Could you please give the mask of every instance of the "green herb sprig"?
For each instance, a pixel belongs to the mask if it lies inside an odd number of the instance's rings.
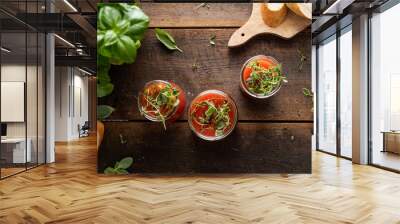
[[[313,97],[313,93],[310,89],[306,88],[303,88],[302,91],[304,96],[309,97]]]
[[[298,65],[298,71],[302,71],[303,66],[304,62],[308,59],[307,58],[304,54],[302,50],[298,49],[297,50],[298,54],[300,59]]]
[[[172,87],[172,85],[168,83],[167,85],[160,90],[156,96],[150,95],[149,89],[145,90],[143,96],[147,104],[142,106],[142,113],[154,113],[157,119],[161,121],[165,130],[166,130],[166,117],[172,113],[176,106],[178,106],[180,102],[178,97],[181,92],[176,88]],[[150,106],[152,110],[146,110]],[[167,111],[165,112],[162,111]]]
[[[125,63],[129,64],[135,62],[137,51],[141,44],[140,42],[144,35],[144,32],[147,30],[149,22],[149,17],[137,6],[133,4],[121,3],[98,3],[97,32],[97,60],[98,64],[97,69],[97,97],[100,98],[109,95],[113,92],[114,87],[108,74],[111,64],[116,65],[121,65]],[[103,105],[98,105],[97,109],[98,119],[103,120],[109,117],[114,110],[111,106]]]
[[[121,161],[117,161],[114,166],[115,167],[108,167],[104,170],[104,174],[109,174],[113,175],[118,174],[128,174],[130,173],[126,170],[131,166],[133,162],[133,158],[131,157],[125,157],[127,158],[123,158]]]
[[[307,97],[311,98],[313,103],[314,103],[314,94],[310,89],[306,88],[302,88],[303,95],[306,97]],[[312,113],[314,111],[314,107],[312,107],[311,109]]]
[[[183,51],[177,45],[174,39],[168,32],[164,30],[159,28],[155,28],[155,33],[158,40],[166,47],[170,50],[177,50],[182,53]]]
[[[268,69],[263,67],[256,61],[250,63],[249,66],[252,70],[249,78],[245,81],[247,85],[248,90],[253,93],[262,95],[266,96],[280,86],[282,82],[287,82],[287,78],[282,75],[281,70],[281,63],[273,67]]]
[[[200,103],[195,104],[195,108],[192,113],[192,120],[199,124],[200,125],[204,128],[214,128],[216,136],[220,136],[224,134],[225,130],[229,127],[231,123],[229,114],[230,110],[229,103],[225,101],[222,105],[217,107],[211,100],[207,100]],[[204,113],[204,115],[197,118],[194,115],[196,112],[200,107],[207,107],[207,109]]]

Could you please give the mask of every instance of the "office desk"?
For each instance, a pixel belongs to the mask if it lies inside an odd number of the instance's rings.
[[[383,151],[381,152],[390,152],[398,154],[400,154],[400,132],[396,132],[389,131],[385,132],[381,132],[383,133]]]
[[[32,142],[30,138],[27,138],[26,141],[28,143],[26,149],[26,153],[25,150],[25,138],[4,138],[6,139],[1,139],[1,148],[2,152],[1,153],[2,159],[3,159],[8,163],[20,163],[31,162],[31,148]]]

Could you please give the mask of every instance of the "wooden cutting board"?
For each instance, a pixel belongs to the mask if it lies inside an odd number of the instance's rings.
[[[270,27],[263,22],[261,11],[261,4],[265,3],[253,3],[253,8],[252,13],[248,21],[240,28],[233,33],[228,43],[228,47],[236,47],[240,46],[244,44],[252,38],[258,35],[265,34],[270,34],[278,36],[284,39],[289,39],[306,28],[311,24],[311,20],[298,16],[289,9],[285,19],[283,23],[277,27]],[[309,4],[308,2],[304,4]]]

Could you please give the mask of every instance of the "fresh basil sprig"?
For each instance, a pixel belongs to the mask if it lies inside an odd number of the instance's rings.
[[[176,44],[175,40],[174,39],[169,33],[164,30],[159,28],[155,28],[155,31],[157,39],[165,46],[169,49],[172,50],[179,50],[177,51],[183,52]]]
[[[97,45],[99,54],[109,59],[110,64],[120,65],[126,63],[133,63],[136,58],[137,50],[140,46],[140,40],[143,38],[145,30],[148,28],[149,20],[148,16],[138,7],[136,5],[123,3],[116,3],[112,4],[99,4],[97,39]]]
[[[97,60],[98,64],[97,69],[97,96],[100,98],[108,95],[112,93],[114,87],[108,74],[111,64],[118,65],[126,63],[131,64],[136,60],[137,51],[141,44],[140,42],[144,35],[144,32],[147,30],[149,22],[149,18],[140,8],[133,4],[121,3],[98,3],[97,36]],[[102,120],[110,116],[114,109],[115,108],[105,105],[99,105],[97,109],[98,119]]]
[[[115,163],[114,167],[108,167],[104,170],[104,174],[128,174],[130,173],[126,170],[131,166],[133,162],[133,158],[131,157],[127,157],[125,158],[124,158],[120,161]]]

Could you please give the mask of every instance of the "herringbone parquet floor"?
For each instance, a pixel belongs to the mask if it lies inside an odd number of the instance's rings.
[[[96,174],[96,157],[95,140],[90,138],[77,142],[57,145],[57,163],[40,167],[22,174],[0,181],[0,223],[12,224],[17,223],[159,223],[171,224],[188,223],[210,223],[214,224],[239,223],[366,223],[376,224],[400,223],[400,175],[367,166],[352,165],[351,162],[318,152],[313,153],[313,175],[221,175],[193,176],[148,176],[138,175],[110,177]]]

